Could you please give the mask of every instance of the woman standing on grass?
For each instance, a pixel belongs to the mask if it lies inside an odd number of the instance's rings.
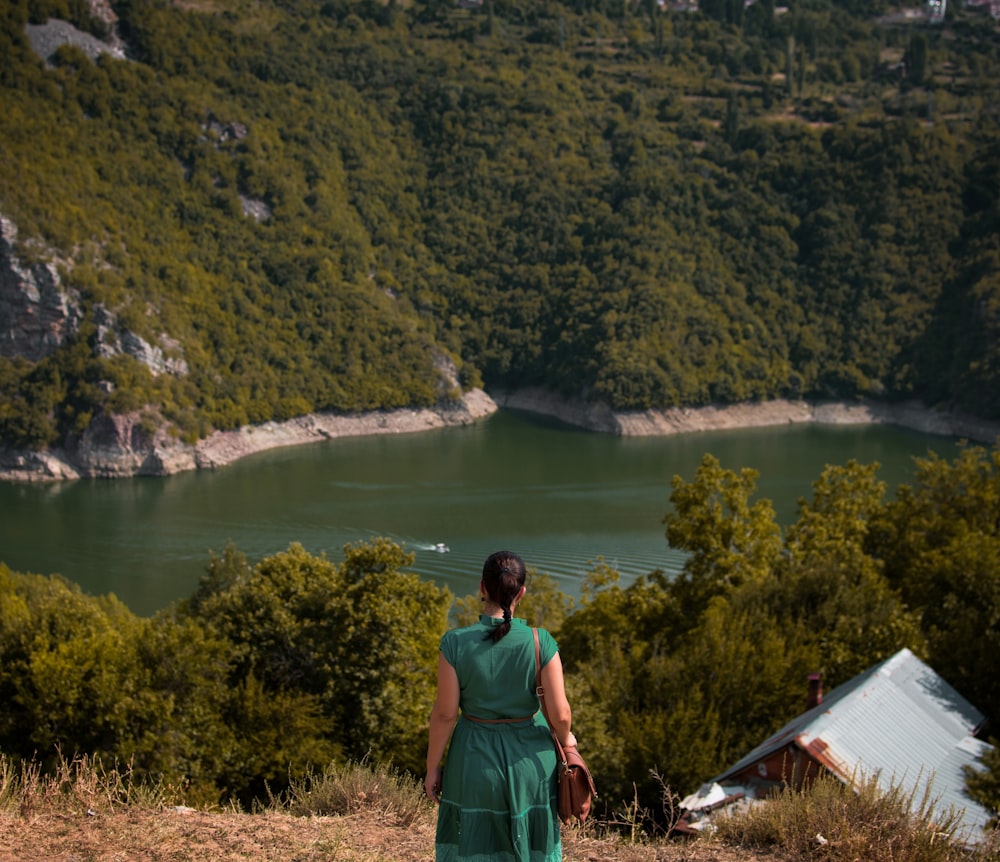
[[[477,624],[445,633],[440,644],[437,697],[430,719],[425,792],[439,804],[436,843],[436,862],[561,862],[562,850],[556,807],[556,757],[549,725],[566,748],[577,745],[571,730],[571,710],[565,694],[562,667],[555,641],[547,631],[538,628],[547,724],[536,693],[536,657],[533,630],[512,614],[525,593],[525,565],[517,554],[500,550],[485,561],[480,588],[484,609]],[[448,747],[447,765],[440,766]]]

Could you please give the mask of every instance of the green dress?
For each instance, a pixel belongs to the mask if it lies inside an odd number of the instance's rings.
[[[509,633],[496,644],[484,636],[503,621],[483,615],[478,624],[446,633],[441,640],[441,652],[458,674],[461,714],[453,732],[444,768],[436,838],[436,861],[446,862],[562,862],[561,841],[556,809],[555,754],[551,733],[539,707],[535,689],[536,668],[533,633],[524,620],[514,619]],[[558,647],[549,632],[539,628],[542,666],[554,656]],[[522,719],[514,722],[482,723],[469,719]]]

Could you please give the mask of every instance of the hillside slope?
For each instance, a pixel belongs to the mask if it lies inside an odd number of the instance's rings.
[[[775,398],[910,399],[1000,417],[997,298],[998,218],[997,33],[988,20],[965,14],[938,28],[887,23],[871,13],[816,0],[782,16],[760,3],[733,22],[711,4],[700,14],[579,8],[538,2],[460,8],[435,0],[404,7],[374,3],[127,2],[115,5],[15,0],[0,23],[0,216],[0,440],[18,449],[72,444],[100,415],[140,413],[146,430],[162,428],[189,442],[223,430],[310,414],[427,406],[456,398],[457,389],[542,386],[564,396],[627,411]]]

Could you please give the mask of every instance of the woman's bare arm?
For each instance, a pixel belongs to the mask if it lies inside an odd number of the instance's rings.
[[[441,765],[450,735],[458,718],[460,689],[456,671],[447,661],[443,654],[439,653],[437,691],[437,697],[430,716],[428,745],[426,765],[425,790],[428,796],[436,801],[440,799],[441,787]]]
[[[541,674],[544,691],[544,709],[547,721],[563,747],[574,747],[577,742],[571,731],[572,711],[565,693],[563,670],[559,653],[557,652],[550,661],[543,666]]]

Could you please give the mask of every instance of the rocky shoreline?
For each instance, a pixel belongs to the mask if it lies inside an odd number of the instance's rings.
[[[379,411],[356,414],[312,414],[283,422],[271,422],[230,431],[218,431],[192,445],[181,442],[160,430],[151,437],[143,430],[141,413],[104,418],[92,424],[73,448],[40,451],[0,449],[0,481],[44,482],[85,478],[121,478],[133,476],[165,476],[187,471],[220,468],[249,455],[277,448],[307,444],[342,437],[413,433],[451,426],[468,425],[495,412],[497,404],[480,389],[465,393],[461,400],[433,407]]]
[[[54,449],[42,452],[0,449],[0,481],[40,482],[92,478],[120,478],[132,476],[164,476],[192,470],[219,468],[261,451],[343,437],[411,433],[475,423],[500,409],[514,409],[546,416],[588,430],[625,436],[663,436],[681,433],[808,423],[840,425],[889,424],[989,445],[1000,439],[1000,424],[960,413],[937,411],[914,402],[893,405],[874,402],[813,402],[786,400],[614,413],[609,407],[561,398],[539,387],[489,394],[477,389],[464,394],[461,400],[431,408],[378,411],[353,415],[313,414],[282,422],[271,422],[213,434],[195,444],[185,444],[159,430],[150,438],[141,425],[141,414],[105,418],[94,424],[71,450]]]
[[[660,436],[682,433],[808,423],[836,425],[889,424],[912,429],[925,433],[956,437],[991,445],[1000,437],[1000,422],[985,420],[963,413],[936,410],[915,402],[892,404],[871,401],[846,402],[838,401],[812,402],[785,399],[699,407],[680,407],[617,413],[602,405],[590,405],[559,398],[538,387],[498,393],[493,396],[498,406],[546,415],[571,424],[597,431],[625,436]]]

